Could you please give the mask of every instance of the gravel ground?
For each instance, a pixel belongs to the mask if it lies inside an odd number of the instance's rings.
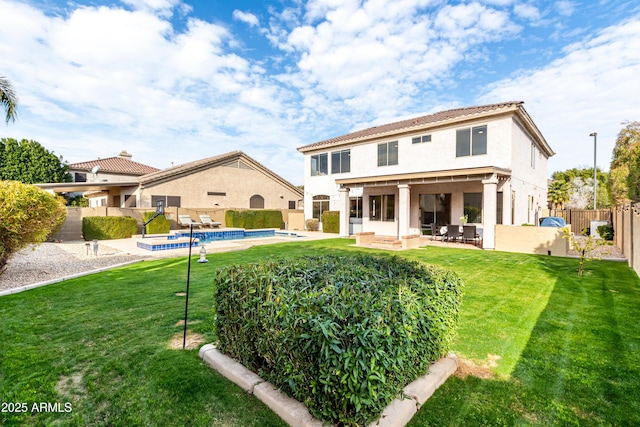
[[[621,260],[625,259],[625,258],[621,251],[613,244],[605,244],[596,246],[591,255],[592,259],[615,260]],[[578,257],[579,255],[577,252],[570,249],[567,255],[573,257]],[[575,236],[576,241],[584,241],[587,237],[579,236]]]
[[[42,282],[123,263],[145,258],[124,253],[101,243],[98,252],[98,256],[94,256],[91,245],[88,252],[84,242],[72,242],[68,243],[44,243],[36,247],[28,247],[13,255],[10,259],[5,270],[0,276],[0,290],[5,290],[36,283]]]

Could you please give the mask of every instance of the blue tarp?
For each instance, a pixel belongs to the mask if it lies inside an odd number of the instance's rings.
[[[566,223],[564,219],[560,217],[546,217],[541,220],[540,226],[553,227],[562,227],[566,226]]]

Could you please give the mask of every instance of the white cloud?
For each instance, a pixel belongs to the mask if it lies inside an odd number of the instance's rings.
[[[173,15],[173,10],[177,8],[181,12],[186,14],[191,10],[191,6],[182,3],[182,0],[120,0],[125,4],[130,5],[133,9],[153,13],[160,16],[169,17]]]
[[[373,117],[384,117],[393,112],[397,114],[415,107],[414,94],[441,86],[453,68],[482,43],[515,35],[521,29],[511,22],[507,13],[478,3],[439,6],[437,2],[425,0],[407,0],[391,3],[380,0],[352,1],[315,0],[307,3],[303,22],[284,33],[271,34],[280,47],[296,58],[298,69],[288,73],[289,83],[298,88],[304,98],[303,105],[331,121],[348,117],[350,121],[369,120]]]
[[[187,13],[190,7],[178,0],[126,0],[124,6],[65,6],[69,9],[43,12],[18,0],[0,0],[0,54],[2,71],[15,85],[22,102],[19,121],[6,128],[5,136],[34,138],[71,161],[110,156],[125,148],[138,160],[161,168],[240,148],[295,183],[302,183],[302,158],[294,148],[348,129],[355,129],[474,102],[461,96],[456,86],[498,71],[490,61],[502,56],[512,59],[499,42],[516,39],[526,28],[516,25],[539,26],[547,16],[563,37],[578,37],[561,17],[576,13],[575,1],[563,0],[537,10],[535,2],[516,0],[479,0],[452,4],[438,0],[327,0],[295,1],[279,11],[268,5],[268,20],[237,9],[232,18],[255,28],[271,42],[272,51],[264,54],[249,44],[256,39],[233,34],[231,25],[198,19]],[[589,146],[588,134],[597,130],[599,140],[614,139],[621,121],[634,118],[631,108],[638,100],[638,19],[611,28],[566,49],[560,59],[493,84],[479,103],[521,99],[558,154],[553,163],[578,150],[564,140]],[[601,151],[599,157],[608,163],[609,154]],[[528,41],[543,35],[526,33]],[[472,90],[482,83],[469,83]]]
[[[257,26],[259,25],[259,21],[257,17],[253,14],[241,11],[237,9],[233,11],[233,18],[240,21],[245,23],[252,27]]]
[[[130,1],[131,10],[115,7],[75,7],[67,14],[49,15],[22,3],[0,0],[0,15],[7,18],[0,27],[0,52],[4,59],[2,68],[16,88],[20,97],[19,120],[7,128],[3,136],[35,139],[72,162],[111,156],[123,148],[135,154],[135,160],[159,167],[166,167],[240,148],[239,143],[254,141],[254,146],[270,146],[258,152],[246,151],[260,161],[274,157],[274,149],[297,161],[301,161],[293,148],[303,143],[291,129],[299,114],[287,101],[293,96],[258,65],[232,52],[229,46],[233,38],[226,27],[193,18],[187,19],[185,29],[178,33],[167,18],[173,6],[182,7],[177,1]],[[287,178],[301,181],[299,171],[286,173]]]
[[[556,2],[555,3],[555,7],[560,15],[565,16],[570,16],[574,13],[577,6],[578,6],[575,2],[567,0],[561,0]]]
[[[593,138],[589,137],[590,132],[598,132],[598,167],[608,169],[616,136],[624,120],[638,120],[637,106],[640,95],[640,60],[640,18],[636,17],[632,20],[605,29],[594,37],[568,47],[564,56],[535,70],[522,70],[516,77],[495,82],[479,102],[494,102],[500,100],[516,99],[525,101],[525,107],[544,135],[553,135],[547,140],[557,154],[550,160],[550,172],[593,164]]]
[[[541,14],[537,7],[533,6],[532,4],[521,3],[514,5],[514,11],[516,15],[524,19],[531,21],[537,21],[541,19]]]

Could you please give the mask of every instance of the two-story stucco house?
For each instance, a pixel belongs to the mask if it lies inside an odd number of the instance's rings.
[[[494,249],[496,224],[534,224],[539,210],[547,203],[547,161],[554,153],[523,106],[522,101],[454,109],[374,127],[297,148],[304,156],[304,206],[306,218],[320,218],[324,210],[340,210],[340,235],[345,236],[361,231],[374,232],[378,235],[400,237],[419,233],[433,222],[439,225],[461,224],[461,217],[466,215],[470,224],[475,224],[483,234],[483,248]]]

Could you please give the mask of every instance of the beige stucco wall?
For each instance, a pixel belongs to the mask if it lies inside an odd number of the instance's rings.
[[[290,210],[286,219],[284,219],[284,222],[287,223],[287,230],[305,230],[305,220],[303,211],[294,212]],[[285,213],[283,212],[283,218]]]
[[[139,190],[138,199],[138,206],[145,207],[151,207],[151,199],[152,195],[181,196],[181,206],[185,207],[196,206],[206,208],[250,208],[250,198],[256,194],[264,197],[264,209],[289,209],[289,201],[294,201],[297,207],[302,199],[301,195],[293,191],[290,187],[259,170],[247,169],[225,166],[219,166],[173,179],[167,182],[153,185],[147,185]],[[224,193],[226,195],[208,195],[207,192]]]
[[[563,234],[562,228],[550,227],[518,226],[496,225],[495,236],[495,250],[513,252],[559,256],[567,256],[568,250],[568,241],[562,238]]]

